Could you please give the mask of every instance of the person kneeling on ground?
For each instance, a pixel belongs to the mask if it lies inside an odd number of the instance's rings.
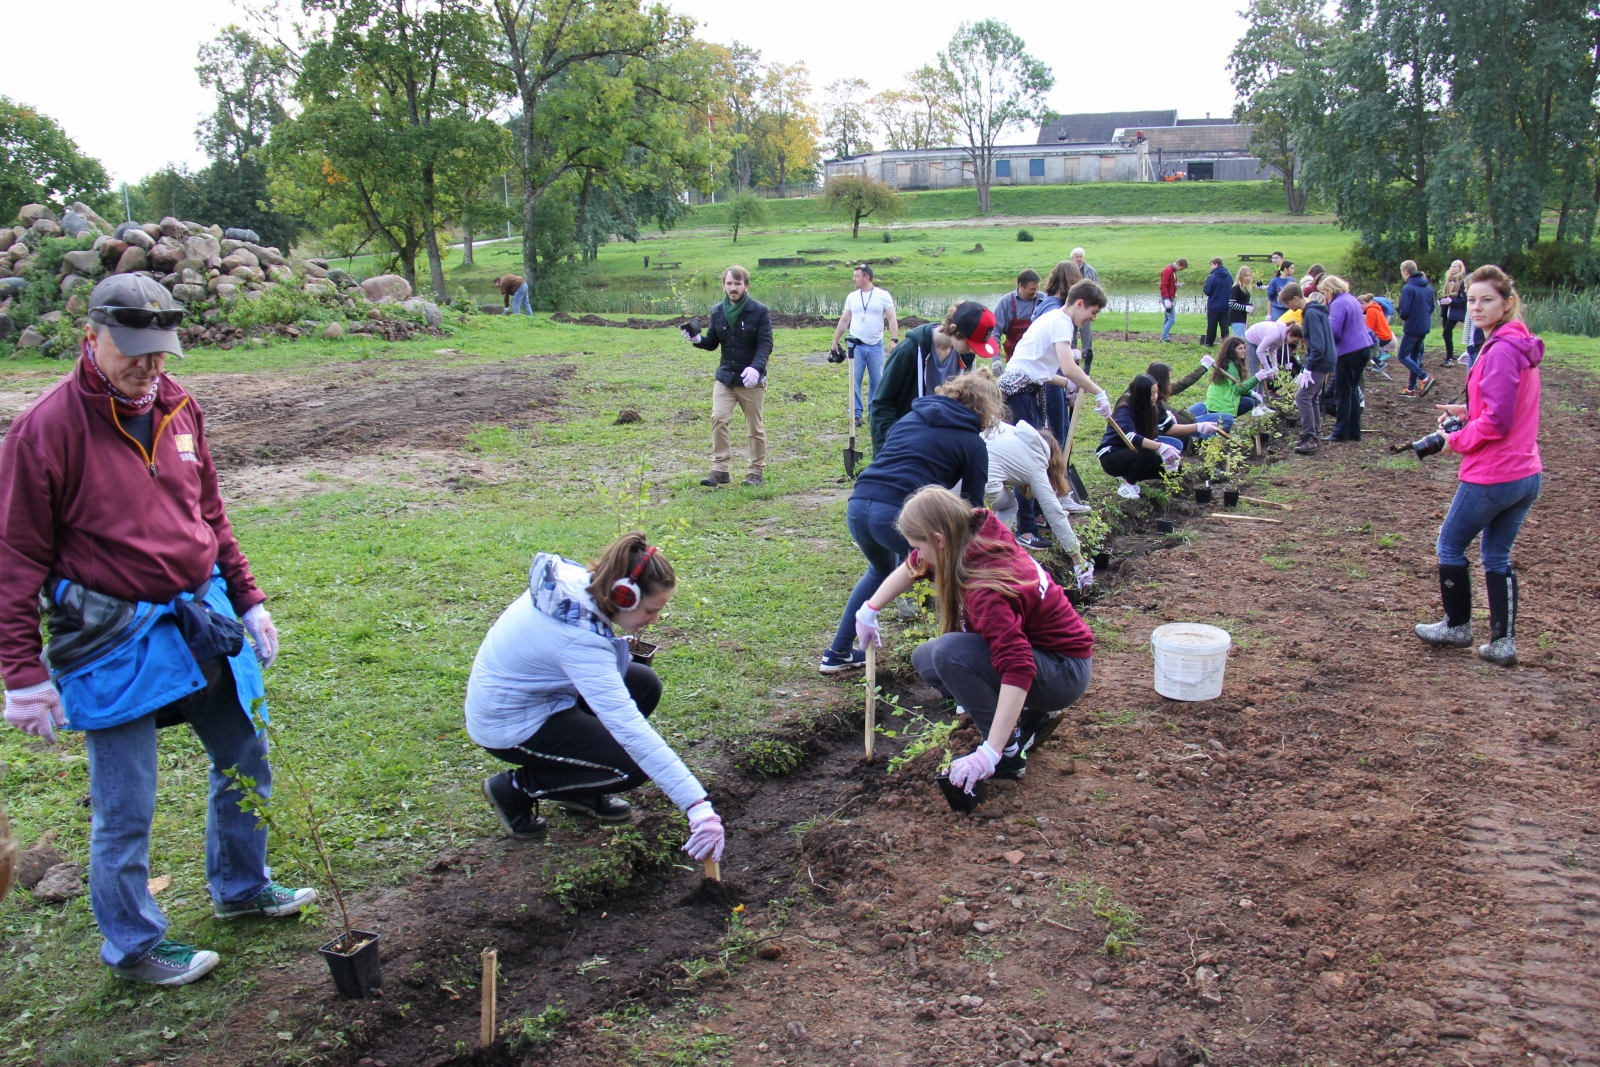
[[[1138,499],[1141,495],[1138,482],[1159,478],[1163,471],[1177,471],[1183,442],[1177,437],[1159,435],[1163,419],[1158,383],[1150,374],[1139,374],[1132,379],[1128,391],[1119,399],[1111,417],[1113,425],[1107,427],[1097,454],[1104,472],[1119,480],[1117,494],[1126,499]],[[1216,433],[1217,423],[1213,420],[1174,428],[1205,436]]]
[[[725,830],[702,785],[648,722],[662,695],[662,681],[650,667],[630,661],[629,645],[615,630],[634,633],[655,622],[674,591],[676,577],[670,562],[637,531],[615,541],[592,568],[550,553],[536,554],[529,571],[529,586],[497,620],[478,649],[468,681],[465,706],[467,734],[496,758],[518,767],[485,780],[482,789],[507,833],[520,840],[536,837],[548,828],[538,809],[540,801],[611,824],[629,820],[631,805],[613,795],[653,780],[688,817],[691,835],[685,849],[694,859],[721,858]]]
[[[1158,435],[1178,442],[1180,450],[1197,434],[1211,434],[1215,428],[1202,431],[1200,423],[1186,420],[1180,421],[1178,413],[1170,404],[1171,397],[1185,390],[1214,366],[1214,359],[1209,355],[1202,357],[1201,365],[1176,383],[1171,380],[1171,367],[1159,361],[1149,364],[1145,373],[1156,381],[1159,407]]]
[[[1027,422],[1012,424],[1000,422],[982,434],[988,450],[989,476],[985,492],[1001,521],[1009,527],[1016,521],[1018,543],[1031,550],[1050,548],[1052,542],[1037,535],[1032,510],[1024,516],[1017,503],[1024,493],[1030,496],[1036,508],[1042,512],[1057,542],[1072,561],[1074,578],[1080,590],[1092,585],[1093,565],[1082,558],[1081,547],[1061,502],[1071,490],[1067,480],[1065,455],[1051,434],[1042,434]]]
[[[881,645],[878,616],[882,607],[931,572],[939,605],[942,635],[916,647],[911,662],[922,678],[968,713],[985,739],[974,752],[951,762],[949,780],[970,794],[978,781],[992,776],[1014,780],[1024,777],[1027,755],[1051,736],[1065,709],[1081,698],[1091,681],[1093,636],[1058,584],[1016,543],[1002,522],[990,510],[970,508],[964,499],[945,489],[929,485],[908,498],[897,527],[914,550],[861,607],[856,619],[859,640]]]
[[[1276,368],[1262,371],[1259,375],[1244,378],[1246,345],[1243,337],[1231,336],[1224,339],[1213,366],[1205,400],[1190,407],[1190,414],[1196,417],[1196,423],[1219,422],[1224,430],[1231,430],[1236,417],[1252,411],[1258,404],[1250,392],[1261,382],[1273,379],[1277,374]]]

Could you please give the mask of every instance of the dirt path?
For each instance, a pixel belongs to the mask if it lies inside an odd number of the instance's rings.
[[[899,776],[863,767],[847,723],[794,775],[769,780],[728,769],[714,789],[731,831],[726,898],[698,893],[698,875],[681,870],[640,879],[623,895],[569,919],[545,896],[550,851],[492,839],[447,856],[411,887],[362,904],[386,932],[384,1000],[338,1004],[315,958],[278,975],[191,1063],[277,1062],[254,1042],[268,1004],[299,1037],[319,1027],[353,1035],[350,1048],[326,1041],[322,1061],[337,1064],[595,1063],[666,1054],[661,1037],[604,1011],[625,1004],[699,1003],[700,1063],[724,1055],[736,1064],[894,1067],[1053,1062],[1136,1065],[1413,1063],[1462,1065],[1600,1063],[1600,834],[1594,609],[1600,561],[1589,512],[1600,475],[1599,396],[1591,379],[1552,369],[1546,380],[1547,484],[1516,552],[1523,584],[1520,669],[1492,669],[1469,651],[1431,651],[1414,640],[1411,623],[1438,615],[1432,542],[1455,482],[1452,462],[1395,463],[1384,446],[1425,432],[1432,409],[1372,386],[1368,440],[1271,466],[1253,488],[1294,504],[1282,527],[1198,521],[1190,537],[1132,535],[1122,546],[1160,547],[1127,561],[1087,613],[1099,635],[1092,690],[1017,785],[1000,784],[976,817],[952,817],[929,783],[932,754]],[[1223,698],[1198,705],[1164,701],[1150,689],[1149,630],[1173,618],[1226,622],[1236,637]],[[477,949],[492,943],[502,953],[502,1019],[517,1020],[559,1003],[570,1021],[539,1051],[473,1053]],[[773,958],[725,971],[716,956],[734,900]],[[805,680],[795,706],[846,706],[847,686]],[[567,822],[555,840],[598,847],[605,839]]]

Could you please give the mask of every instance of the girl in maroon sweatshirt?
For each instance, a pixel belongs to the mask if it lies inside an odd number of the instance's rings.
[[[857,614],[858,638],[882,645],[876,615],[920,578],[931,576],[938,595],[943,635],[915,648],[911,661],[923,678],[967,712],[986,738],[976,751],[951,763],[950,780],[970,793],[977,782],[992,775],[1014,779],[1023,777],[1027,753],[1051,735],[1064,709],[1080,698],[1090,683],[1093,637],[1061,588],[1015,540],[1005,525],[988,509],[974,509],[954,492],[929,485],[907,499],[897,525],[914,552],[887,578]]]

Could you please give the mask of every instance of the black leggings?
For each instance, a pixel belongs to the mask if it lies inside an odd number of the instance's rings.
[[[555,797],[592,797],[598,794],[628,791],[641,785],[649,779],[580,697],[576,706],[553,715],[530,739],[509,749],[486,749],[501,761],[519,765],[512,778],[513,785],[533,800]],[[659,704],[663,688],[660,678],[650,667],[631,662],[624,676],[624,683],[641,713],[647,718]]]
[[[1203,342],[1208,346],[1214,345],[1219,334],[1223,337],[1229,336],[1230,331],[1228,321],[1229,311],[1207,311],[1207,324]]]
[[[1454,349],[1453,335],[1458,323],[1454,320],[1447,317],[1443,324],[1443,339],[1445,351],[1445,360],[1454,360]]]
[[[1112,449],[1099,457],[1102,468],[1106,474],[1134,483],[1160,478],[1164,467],[1160,452],[1144,448],[1132,449],[1121,447]]]

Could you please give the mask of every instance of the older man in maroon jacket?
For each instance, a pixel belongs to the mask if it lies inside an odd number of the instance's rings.
[[[240,787],[221,771],[237,767],[267,796],[271,779],[265,741],[248,714],[253,705],[265,714],[260,672],[277,654],[278,635],[224,511],[198,405],[162,368],[167,354],[181,354],[175,328],[183,314],[160,283],[134,274],[104,279],[93,291],[81,356],[71,372],[14,421],[0,447],[0,659],[7,722],[50,743],[61,726],[84,731],[89,762],[92,821],[89,872],[90,900],[104,941],[100,957],[122,977],[164,985],[185,985],[215,968],[219,956],[166,938],[166,920],[147,889],[149,837],[157,792],[156,728],[187,720],[211,758],[206,870],[217,917],[293,914],[317,897],[314,890],[279,887],[266,874],[266,829],[239,807]],[[41,606],[50,623],[50,644],[41,641]]]

